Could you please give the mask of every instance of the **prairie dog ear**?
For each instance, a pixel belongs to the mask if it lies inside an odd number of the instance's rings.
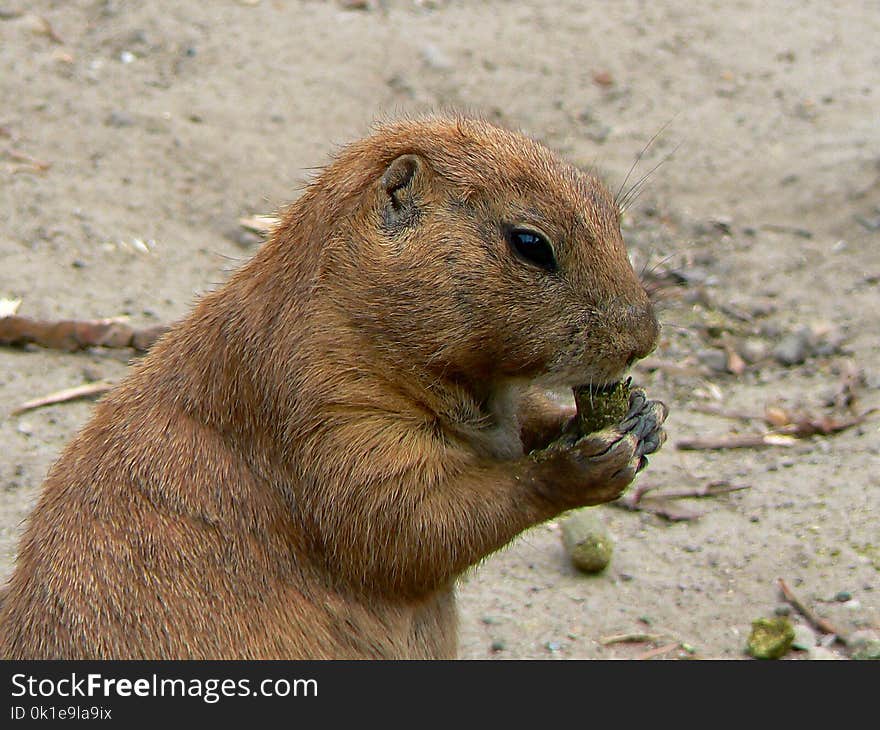
[[[415,192],[421,177],[425,175],[424,164],[418,156],[413,154],[405,154],[396,158],[389,164],[380,181],[380,189],[383,196],[383,215],[386,225],[396,227],[410,225],[418,216],[420,202]]]

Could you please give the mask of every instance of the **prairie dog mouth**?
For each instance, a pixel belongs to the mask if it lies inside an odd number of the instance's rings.
[[[631,377],[624,381],[596,386],[585,386],[573,388],[573,393],[576,405],[579,424],[583,433],[592,433],[613,426],[624,419],[629,410]]]
[[[620,379],[600,384],[590,384],[574,386],[575,391],[586,393],[599,396],[610,394],[617,389],[622,384],[629,389],[632,383],[632,377],[628,377],[624,380]]]

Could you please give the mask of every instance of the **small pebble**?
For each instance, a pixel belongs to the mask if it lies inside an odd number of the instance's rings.
[[[810,334],[808,330],[802,330],[785,336],[777,345],[773,351],[773,355],[776,361],[785,366],[799,365],[805,362],[809,354]]]
[[[755,318],[762,318],[770,316],[777,311],[777,304],[771,301],[772,297],[768,297],[751,303],[748,309],[749,313]]]
[[[741,357],[748,363],[755,363],[761,361],[767,356],[768,346],[766,342],[759,338],[748,338],[741,343],[738,350]]]
[[[845,335],[838,329],[833,329],[816,335],[816,341],[812,348],[812,353],[821,357],[828,357],[840,353],[845,343]]]
[[[92,365],[88,365],[82,368],[82,377],[88,382],[95,382],[101,380],[104,376],[100,369]]]
[[[435,46],[431,45],[425,45],[420,49],[419,54],[426,66],[437,71],[445,71],[450,70],[453,66],[451,59],[441,50]]]
[[[733,220],[729,216],[720,215],[710,218],[710,222],[715,229],[725,235],[730,235],[732,231]]]
[[[846,602],[852,600],[852,594],[847,591],[840,591],[836,593],[834,599],[839,602]]]
[[[502,651],[506,649],[506,641],[500,639],[492,641],[491,646],[491,652],[498,652]]]
[[[135,29],[128,37],[128,42],[132,44],[139,45],[149,45],[150,39],[146,32],[142,29]]]
[[[603,87],[608,87],[614,85],[614,80],[612,74],[608,71],[603,69],[594,72],[592,76],[594,83]]]
[[[766,321],[760,327],[759,332],[761,336],[771,340],[775,340],[782,337],[782,329],[775,321]]]
[[[127,112],[118,110],[110,113],[104,122],[108,126],[120,128],[132,126],[135,124],[135,120],[133,116]]]
[[[728,358],[727,354],[724,350],[716,349],[703,349],[698,352],[697,356],[700,362],[716,372],[727,372]]]
[[[853,632],[848,641],[848,646],[851,651],[851,658],[857,660],[880,660],[880,632],[868,629],[864,629]]]

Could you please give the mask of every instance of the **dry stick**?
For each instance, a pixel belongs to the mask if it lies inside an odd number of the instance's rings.
[[[878,411],[876,407],[855,416],[847,418],[797,416],[789,423],[762,434],[729,434],[725,436],[687,439],[678,440],[675,447],[681,450],[701,450],[747,448],[758,448],[768,446],[791,446],[799,439],[818,435],[825,436],[834,434],[865,422],[869,416]]]
[[[167,324],[137,329],[115,319],[42,321],[14,315],[0,318],[0,345],[21,345],[32,343],[53,349],[68,351],[75,351],[97,346],[116,348],[131,347],[139,351],[147,351],[168,328]]]
[[[702,515],[686,509],[667,504],[669,500],[688,498],[702,498],[711,497],[726,493],[748,489],[751,485],[734,485],[725,480],[715,480],[703,486],[690,489],[667,490],[643,499],[648,493],[657,490],[656,486],[639,486],[611,504],[615,506],[633,511],[646,511],[656,514],[672,521],[685,521],[695,519]]]
[[[656,490],[657,486],[638,485],[611,504],[632,511],[644,511],[656,514],[672,521],[684,521],[698,518],[699,514],[683,508],[678,508],[663,501],[662,496],[654,496],[653,498],[643,499],[648,493]]]
[[[790,435],[775,433],[766,433],[764,434],[730,434],[725,436],[700,438],[682,439],[676,442],[676,448],[683,450],[714,450],[744,448],[759,448],[769,446],[789,446],[794,444],[796,439]]]
[[[680,647],[680,642],[674,642],[669,644],[649,650],[640,654],[635,657],[635,660],[647,660],[667,653]]]
[[[701,498],[712,497],[721,494],[744,490],[751,488],[751,485],[739,485],[731,484],[726,480],[717,480],[710,482],[703,486],[690,489],[667,490],[655,496],[656,498],[669,499],[696,498]],[[650,490],[642,490],[643,494]]]
[[[642,500],[640,495],[628,494],[609,504],[616,507],[632,511],[641,511],[656,514],[670,521],[687,521],[697,519],[701,514],[669,504],[658,498]]]
[[[782,578],[778,578],[778,584],[785,600],[802,615],[806,618],[808,622],[816,628],[824,633],[834,635],[841,644],[847,645],[848,641],[841,631],[828,621],[819,616],[798,599],[791,589]]]
[[[115,384],[110,382],[96,382],[60,390],[39,398],[25,402],[12,410],[9,415],[16,415],[45,406],[74,400],[99,396],[111,390]]]
[[[604,646],[620,643],[642,643],[658,641],[662,638],[660,635],[643,633],[626,633],[607,636],[599,639],[599,643]]]
[[[60,45],[64,45],[64,39],[60,37],[46,18],[39,16],[39,18],[42,23],[42,32],[53,42]]]
[[[829,416],[816,417],[802,416],[797,416],[793,418],[791,423],[780,427],[777,431],[801,438],[817,435],[831,435],[864,423],[868,417],[879,409],[872,408],[856,416],[848,418],[837,418]]]
[[[14,162],[20,164],[13,166],[13,172],[28,168],[35,172],[45,172],[51,168],[51,163],[40,160],[8,147],[3,150],[3,154]]]

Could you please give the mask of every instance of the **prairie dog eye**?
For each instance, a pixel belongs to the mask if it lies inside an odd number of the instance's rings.
[[[515,255],[524,262],[549,272],[557,271],[558,266],[552,246],[543,234],[536,231],[524,228],[512,228],[506,231],[507,240]]]

